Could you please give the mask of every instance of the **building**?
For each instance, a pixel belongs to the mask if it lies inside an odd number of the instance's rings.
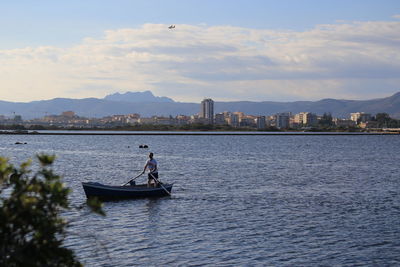
[[[272,115],[268,116],[266,116],[266,126],[269,127],[275,127],[276,125],[276,116]]]
[[[225,114],[223,113],[219,113],[215,114],[215,124],[219,125],[223,125],[227,124],[226,120],[225,119]]]
[[[318,124],[318,117],[317,115],[313,113],[307,112],[306,116],[305,117],[305,125],[310,126],[314,126]]]
[[[303,123],[303,119],[304,113],[302,112],[300,113],[298,113],[294,115],[293,123],[298,125],[302,125]]]
[[[257,130],[258,129],[265,129],[266,127],[266,117],[264,116],[258,116],[256,119]]]
[[[191,119],[191,117],[186,115],[178,115],[176,116],[177,124],[180,125],[185,125],[190,123]]]
[[[362,112],[357,112],[355,113],[350,113],[350,119],[358,124],[358,123],[362,122],[366,122],[371,120],[371,114],[366,113]]]
[[[308,112],[300,112],[302,113],[295,114],[294,118],[293,123],[298,125],[301,126],[313,126],[317,124],[318,124],[318,117],[316,114]]]
[[[352,120],[348,120],[344,119],[335,118],[334,117],[333,122],[337,127],[352,127],[356,126],[356,122]]]
[[[250,115],[245,115],[241,117],[240,122],[240,126],[245,127],[256,127],[256,121],[257,117]]]
[[[232,113],[231,112],[229,119],[229,125],[233,127],[239,127],[240,122],[239,115],[240,114]]]
[[[126,117],[125,119],[126,123],[131,124],[136,124],[138,123],[140,118],[140,114],[135,113],[133,114],[129,114],[124,117]]]
[[[200,119],[201,118],[206,119],[206,123],[207,121],[209,124],[213,124],[214,120],[214,101],[211,99],[204,99],[201,103]]]
[[[298,121],[297,119],[296,121],[296,115],[292,115],[291,117],[290,115],[289,124],[290,128],[299,128],[301,126]]]
[[[290,116],[292,115],[289,113],[279,113],[275,115],[276,117],[276,127],[279,129],[289,128]]]

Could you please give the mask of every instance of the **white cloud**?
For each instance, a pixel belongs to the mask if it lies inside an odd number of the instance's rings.
[[[146,24],[139,28],[112,30],[106,31],[102,39],[86,38],[80,44],[69,48],[43,47],[8,50],[0,50],[0,79],[2,83],[0,90],[0,99],[15,101],[26,101],[59,97],[81,98],[86,97],[100,97],[116,91],[136,91],[151,90],[157,95],[165,95],[180,101],[199,101],[205,96],[221,100],[282,100],[333,98],[351,98],[364,99],[381,95],[385,96],[399,90],[396,86],[400,80],[400,22],[355,22],[327,25],[320,25],[309,31],[302,32],[263,30],[227,26],[211,27],[204,25],[179,25],[173,30],[168,30],[167,25],[155,24]]]

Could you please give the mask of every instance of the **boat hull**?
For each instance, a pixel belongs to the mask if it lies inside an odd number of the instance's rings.
[[[132,199],[137,198],[149,198],[160,197],[169,195],[172,189],[173,184],[163,184],[163,187],[147,187],[147,185],[123,186],[115,186],[105,185],[98,183],[90,182],[82,183],[82,185],[84,190],[87,198],[96,197],[102,200]]]

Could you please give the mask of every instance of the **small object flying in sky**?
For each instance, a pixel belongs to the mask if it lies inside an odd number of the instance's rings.
[[[171,25],[167,28],[172,29],[176,28],[175,27],[175,25]]]

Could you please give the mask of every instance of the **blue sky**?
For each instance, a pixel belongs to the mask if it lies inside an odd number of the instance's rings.
[[[398,91],[400,46],[400,1],[390,0],[373,1],[369,0],[282,0],[278,1],[260,0],[225,0],[111,1],[4,1],[0,2],[0,59],[3,66],[0,70],[0,100],[25,101],[63,97],[79,98],[88,97],[104,97],[107,93],[151,90],[154,94],[168,96],[178,101],[200,102],[203,97],[211,97],[218,101],[231,100],[273,100],[277,101],[314,100],[325,98],[342,98],[365,99],[386,96]],[[171,23],[178,26],[173,32],[166,29]]]
[[[144,1],[126,0],[106,1],[102,0],[68,1],[46,1],[42,0],[34,1],[27,0],[23,1],[5,1],[1,2],[0,31],[2,36],[1,48],[11,48],[42,45],[69,45],[80,42],[84,38],[90,36],[101,36],[104,30],[137,27],[145,23],[178,24],[190,24],[195,25],[204,23],[211,26],[218,25],[227,25],[254,28],[297,30],[301,31],[309,29],[319,24],[330,24],[340,20],[349,21],[361,21],[394,20],[390,17],[400,12],[400,2],[396,0],[286,0],[211,0],[148,0]]]

